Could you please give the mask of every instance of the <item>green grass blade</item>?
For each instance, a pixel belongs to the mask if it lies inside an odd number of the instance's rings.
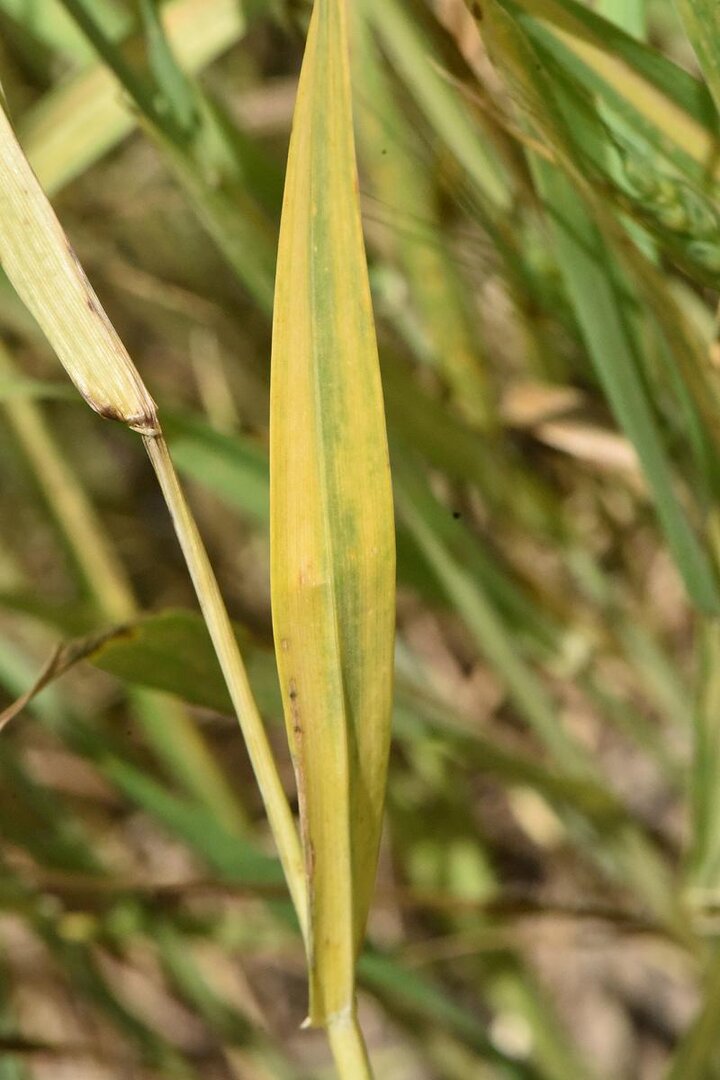
[[[423,1030],[428,1025],[450,1031],[459,1041],[473,1050],[482,1058],[486,1058],[493,1071],[491,1075],[507,1080],[537,1080],[537,1075],[531,1066],[512,1060],[490,1042],[483,1025],[474,1013],[453,1001],[429,978],[415,971],[412,977],[389,956],[374,952],[362,956],[359,963],[359,977],[363,985],[371,988],[375,994],[397,1010],[400,1017],[408,1019],[414,1027]]]
[[[657,90],[707,133],[715,133],[714,111],[711,97],[701,81],[655,49],[638,41],[593,10],[574,0],[518,0],[519,6],[539,22],[545,22],[580,42],[588,44],[609,58],[608,64],[598,64],[597,70],[620,79],[624,73],[629,76],[628,87],[634,86],[639,92],[644,81]],[[655,112],[654,98],[638,94],[638,103],[643,100]],[[584,50],[578,54],[594,60],[593,53]],[[678,123],[670,111],[665,121]]]
[[[642,40],[646,33],[646,7],[645,0],[603,0],[599,7],[599,14],[619,27],[633,37]]]
[[[716,4],[709,0],[675,0],[675,4],[706,80],[708,88],[713,97],[716,108],[720,111],[720,12]]]
[[[376,31],[384,48],[390,56],[396,69],[412,92],[415,101],[477,189],[490,204],[507,211],[511,205],[511,189],[506,172],[498,157],[478,134],[477,123],[463,99],[444,74],[442,61],[418,15],[419,8],[411,15],[400,0],[363,0],[369,21]]]
[[[170,112],[181,131],[189,131],[197,121],[195,96],[192,85],[177,61],[164,29],[159,8],[155,0],[140,0],[140,11],[145,32],[149,64],[162,98],[163,107]]]
[[[423,145],[395,99],[396,91],[382,65],[378,47],[365,20],[356,19],[357,93],[362,160],[369,172],[370,184],[378,204],[407,218],[409,226],[404,230],[395,223],[386,231],[405,273],[421,322],[431,362],[438,368],[452,391],[457,409],[470,423],[486,429],[494,426],[495,408],[480,334],[470,318],[468,300],[444,234],[433,173],[420,167]]]
[[[197,416],[174,414],[164,420],[164,427],[172,450],[173,458],[179,470],[217,494],[225,502],[259,524],[266,524],[269,520],[269,473],[267,452],[259,443],[249,439],[218,432]]]
[[[20,118],[18,129],[24,149],[43,187],[51,194],[58,191],[93,164],[134,130],[138,118],[118,89],[117,79],[104,64],[94,63],[60,83]],[[233,0],[172,0],[164,6],[163,16],[169,41],[183,67],[190,72],[199,71],[219,55],[243,34],[246,26],[239,5]]]
[[[85,63],[93,56],[85,40],[58,0],[0,0],[0,11],[15,22],[36,40],[48,47],[61,53],[75,63]],[[97,10],[107,33],[114,38],[119,38],[126,32],[131,24],[130,15],[112,0],[97,0]]]
[[[223,878],[252,886],[273,885],[282,891],[284,880],[280,863],[223,826],[213,815],[195,803],[175,795],[138,768],[116,756],[108,754],[102,762],[103,774],[129,799],[167,827],[172,834],[181,838],[214,870]]]
[[[718,722],[718,709],[720,705],[720,629],[714,620],[707,620],[699,629],[699,663],[697,700],[695,706],[695,726],[694,757],[692,775],[693,825],[688,873],[693,886],[698,888],[701,895],[706,890],[712,893],[720,884],[720,793],[717,780],[720,763],[720,726]]]
[[[217,109],[207,104],[201,91],[183,80],[184,94],[193,96],[195,108],[186,128],[187,108],[180,114],[173,109],[163,109],[164,90],[155,86],[104,33],[88,0],[61,0],[139,111],[145,129],[158,145],[165,160],[188,197],[199,219],[259,306],[267,312],[271,310],[273,290],[274,230],[262,209],[247,193],[237,178],[242,175],[242,164],[235,161],[239,143],[232,143],[223,124],[219,122]],[[163,61],[161,69],[166,83],[170,48],[163,34]],[[179,79],[179,67],[173,62],[172,69]],[[152,55],[159,55],[156,45]]]
[[[76,394],[65,384],[27,378],[22,376],[2,374],[0,378],[0,402],[4,403],[15,400],[50,400],[77,401]]]

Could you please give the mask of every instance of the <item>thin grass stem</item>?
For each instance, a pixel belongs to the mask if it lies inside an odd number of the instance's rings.
[[[142,435],[145,446],[163,492],[212,642],[242,729],[251,762],[264,803],[290,893],[304,938],[307,928],[306,892],[304,862],[297,830],[277,769],[271,748],[255,701],[221,593],[198,529],[181,487],[163,435]]]
[[[355,1013],[348,1015],[339,1015],[330,1019],[327,1028],[329,1042],[334,1061],[339,1075],[344,1080],[372,1080],[372,1071],[363,1035]]]

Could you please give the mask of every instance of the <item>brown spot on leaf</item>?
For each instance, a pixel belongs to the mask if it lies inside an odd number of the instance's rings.
[[[293,731],[296,736],[302,736],[302,726],[299,707],[297,703],[298,695],[297,685],[295,679],[291,678],[289,682],[289,689],[290,709]]]
[[[87,398],[88,402],[97,413],[105,419],[126,423],[126,419],[121,412],[112,405],[108,403],[99,403],[90,398]]]
[[[89,396],[83,395],[93,410],[105,419],[116,421],[126,424],[130,429],[137,432],[147,438],[158,438],[162,433],[157,415],[151,411],[141,414],[124,414],[109,402],[98,402]]]

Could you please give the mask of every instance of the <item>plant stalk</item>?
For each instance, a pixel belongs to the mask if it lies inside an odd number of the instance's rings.
[[[355,1012],[349,1015],[341,1014],[328,1020],[327,1031],[332,1054],[339,1077],[343,1080],[372,1080],[372,1071],[363,1035]]]
[[[304,938],[307,933],[307,908],[304,861],[297,830],[277,769],[270,745],[254,698],[223,599],[197,526],[178,479],[163,434],[143,434],[143,441],[164,495],[204,618],[240,724],[277,847],[279,856]]]

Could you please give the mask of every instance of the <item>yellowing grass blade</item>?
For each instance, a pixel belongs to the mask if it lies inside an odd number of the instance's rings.
[[[118,336],[103,309],[18,143],[6,114],[0,104],[0,264],[21,299],[35,318],[76,386],[90,406],[104,416],[122,421],[144,435],[159,431],[155,405]]]
[[[275,303],[271,396],[271,579],[275,640],[288,733],[297,775],[309,894],[311,1023],[353,1014],[354,959],[363,935],[374,880],[386,774],[392,687],[395,568],[393,512],[382,395],[359,208],[353,134],[344,0],[316,0],[301,74],[289,154],[279,247]]]

